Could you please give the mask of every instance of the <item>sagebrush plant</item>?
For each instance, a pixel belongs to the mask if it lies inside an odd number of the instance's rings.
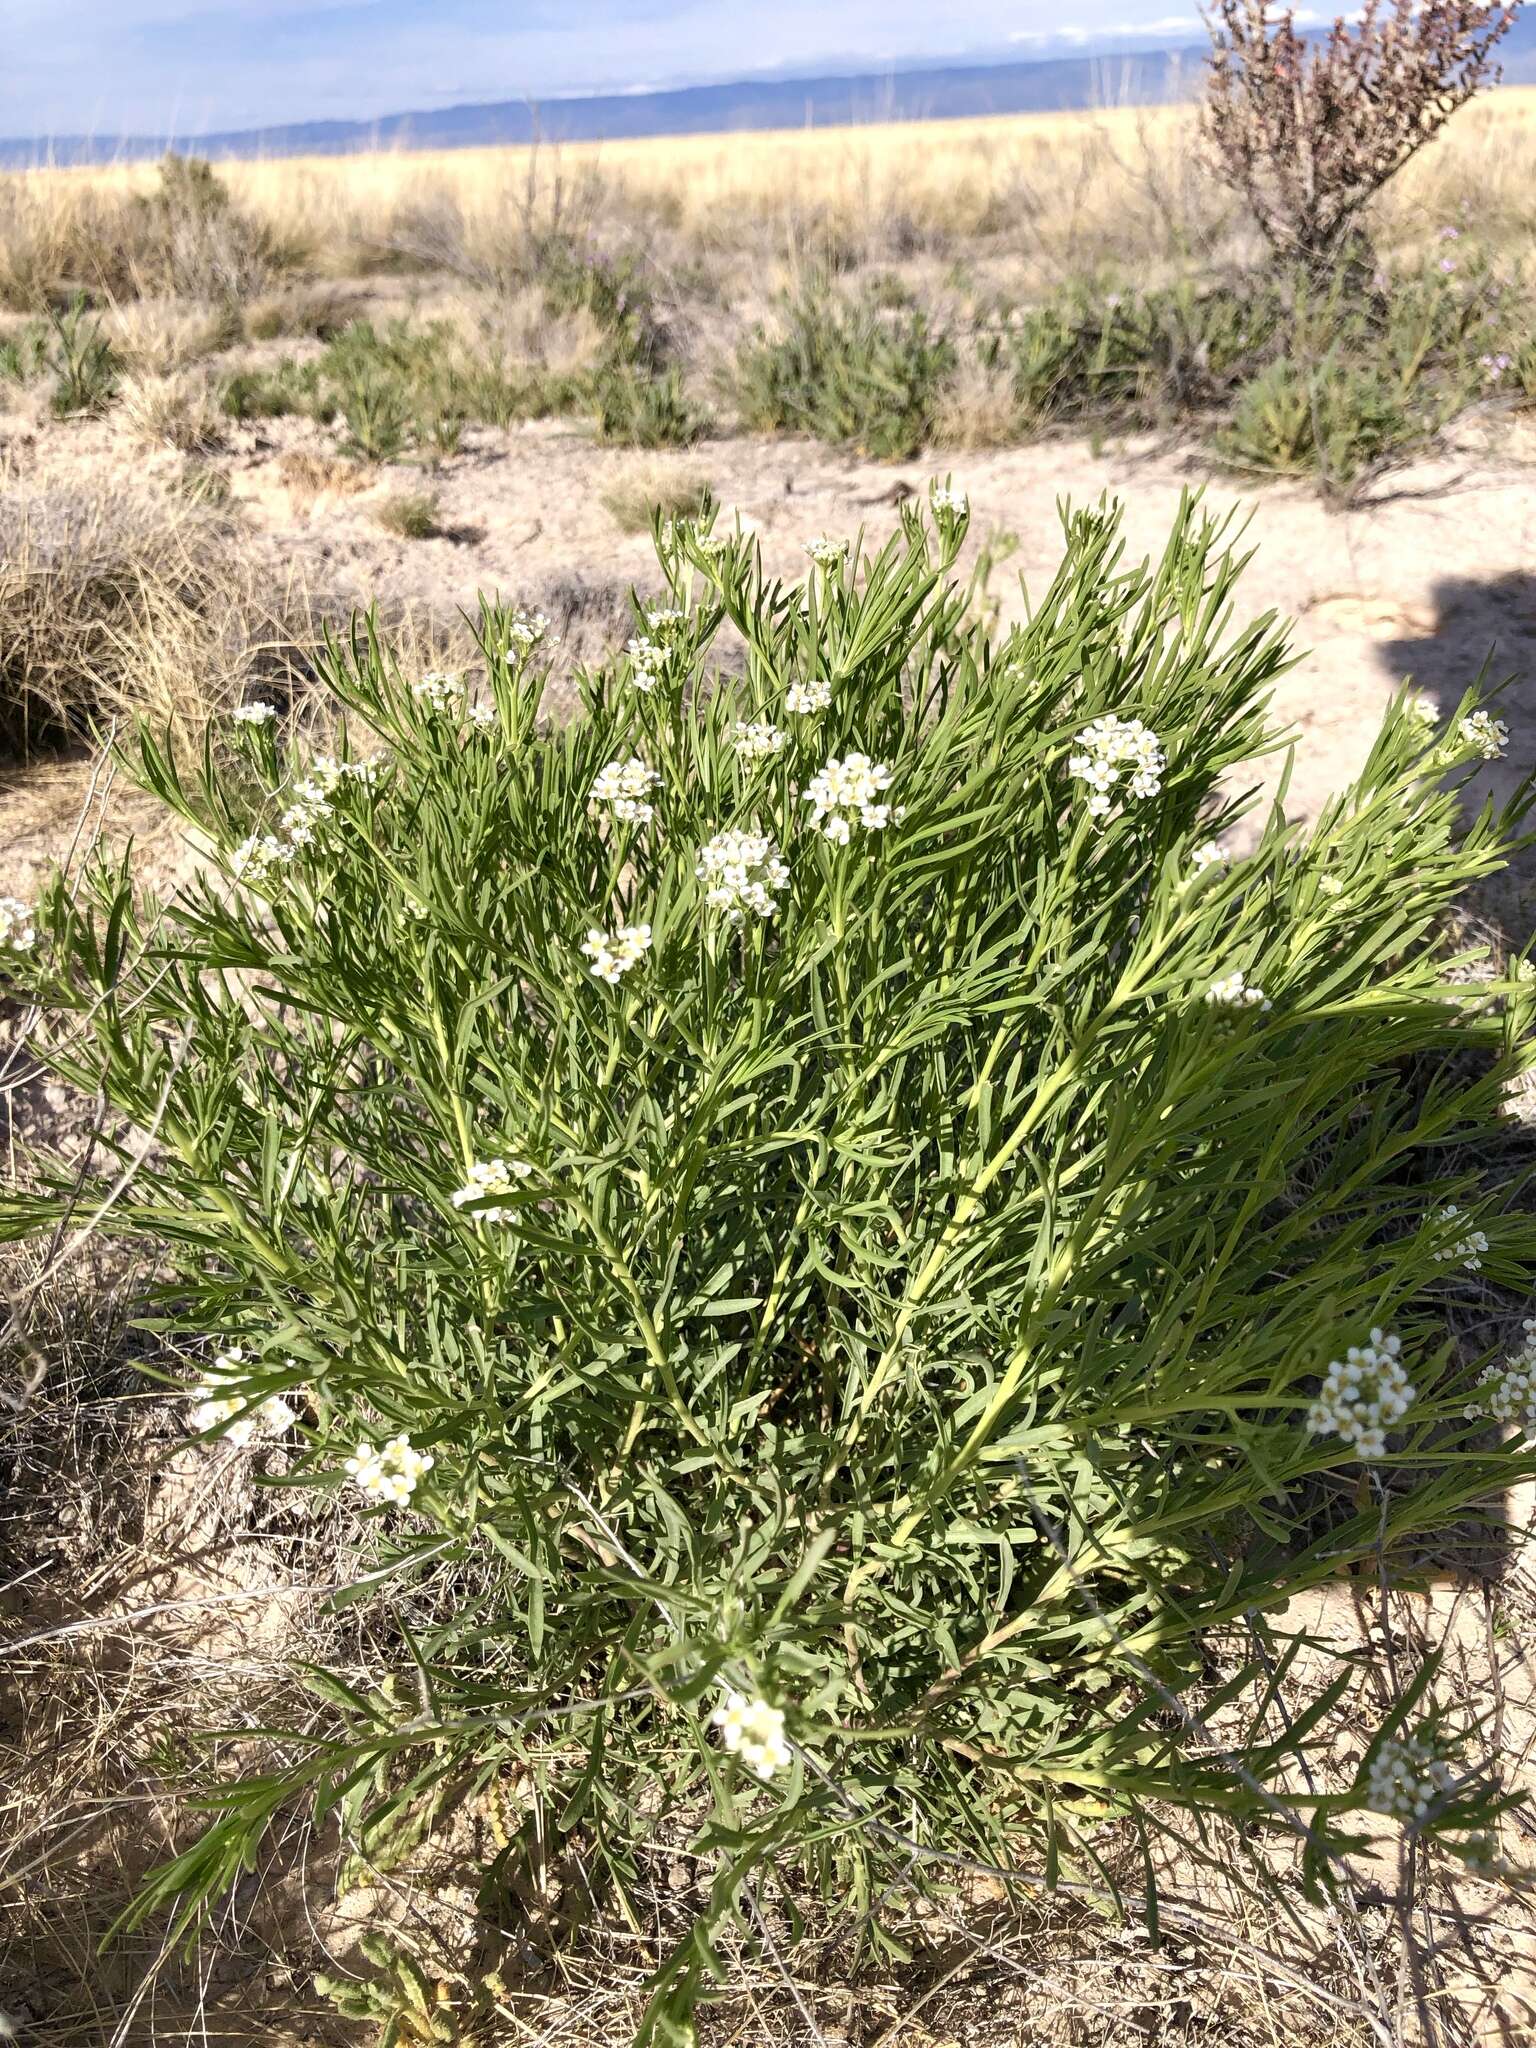
[[[815,538],[803,582],[770,579],[754,542],[700,520],[656,525],[659,583],[622,654],[581,675],[577,717],[542,718],[553,652],[543,620],[485,604],[479,675],[403,672],[367,621],[325,664],[342,736],[316,759],[275,709],[244,705],[232,770],[140,735],[136,765],[207,853],[199,874],[161,901],[110,860],[50,886],[5,957],[39,1010],[38,1058],[116,1111],[89,1162],[39,1160],[2,1215],[10,1235],[50,1230],[74,1207],[156,1245],[163,1281],[145,1317],[206,1432],[290,1447],[275,1484],[353,1491],[380,1516],[386,1563],[354,1592],[399,1609],[397,1670],[309,1677],[315,1715],[277,1741],[272,1768],[218,1787],[207,1832],[152,1878],[138,1906],[187,1926],[254,1859],[273,1815],[303,1796],[381,1863],[452,1803],[521,1789],[621,1911],[659,1842],[704,1859],[693,1932],[656,1966],[648,2033],[685,2036],[732,1922],[755,1940],[762,1888],[822,1896],[880,1945],[886,1894],[976,1864],[1027,1880],[1106,1882],[1105,1828],[1202,1848],[1208,1814],[1282,1836],[1321,1886],[1425,1727],[1450,1766],[1409,1824],[1481,1859],[1508,1795],[1433,1718],[1432,1669],[1403,1673],[1354,1788],[1310,1774],[1342,1677],[1298,1720],[1273,1710],[1302,1639],[1285,1603],[1358,1561],[1387,1575],[1536,1464],[1529,1448],[1498,1442],[1478,1376],[1503,1350],[1453,1344],[1445,1318],[1470,1230],[1486,1239],[1478,1285],[1528,1286],[1536,1230],[1479,1159],[1529,1049],[1531,982],[1470,977],[1439,937],[1446,906],[1502,863],[1525,799],[1460,831],[1455,773],[1504,743],[1470,695],[1443,730],[1397,702],[1360,779],[1306,832],[1272,809],[1239,859],[1229,778],[1267,744],[1266,692],[1289,658],[1281,624],[1231,622],[1241,558],[1195,500],[1155,564],[1127,565],[1113,507],[1070,514],[1061,569],[1023,626],[995,636],[951,575],[968,522],[964,493],[944,486],[880,550]],[[746,652],[726,670],[710,654],[728,624]]]

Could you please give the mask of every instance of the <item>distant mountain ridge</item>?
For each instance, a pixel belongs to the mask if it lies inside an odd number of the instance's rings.
[[[874,121],[949,119],[1028,112],[1068,111],[1106,104],[1149,104],[1186,97],[1201,70],[1206,45],[1119,54],[916,68],[825,77],[755,79],[661,90],[552,99],[537,103],[509,100],[402,113],[368,121],[309,121],[177,137],[119,136],[0,139],[0,165],[13,169],[45,161],[63,165],[154,158],[173,145],[213,158],[348,153],[377,148],[437,149],[527,143],[536,136],[553,141],[614,140],[643,137],[862,124]]]
[[[537,102],[506,100],[402,113],[364,121],[308,121],[180,136],[0,138],[0,168],[22,168],[41,162],[69,165],[155,158],[172,146],[216,158],[352,153],[381,148],[445,149],[549,141],[591,141],[922,120],[938,120],[1176,102],[1199,90],[1209,45],[1203,38],[1152,50],[1120,48],[1025,60],[922,65],[826,76],[761,78],[654,90],[557,98]],[[1508,83],[1536,82],[1536,16],[1519,15],[1501,50]]]

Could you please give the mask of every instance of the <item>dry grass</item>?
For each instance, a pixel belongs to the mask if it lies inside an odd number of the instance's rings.
[[[121,380],[117,393],[118,411],[132,434],[149,446],[162,446],[185,452],[209,451],[221,444],[225,422],[207,377],[195,370],[185,369],[162,372],[142,372]]]
[[[69,276],[142,287],[152,271],[179,275],[181,291],[250,298],[283,262],[341,278],[400,265],[504,284],[527,238],[550,227],[608,227],[659,248],[756,261],[765,245],[789,261],[809,255],[855,261],[985,244],[1047,276],[1108,264],[1182,262],[1245,236],[1232,205],[1201,171],[1190,109],[1119,109],[1082,114],[1012,116],[952,122],[517,148],[265,160],[219,166],[234,203],[228,215],[153,233],[154,166],[17,173],[0,180],[0,300],[32,304],[43,282]],[[1536,88],[1502,90],[1457,115],[1445,139],[1422,154],[1381,203],[1387,234],[1407,234],[1473,206],[1483,230],[1522,236],[1536,211]],[[302,331],[282,309],[272,332]]]
[[[410,540],[431,539],[439,534],[440,505],[436,494],[429,492],[402,492],[391,494],[381,502],[375,515],[378,525],[385,531],[399,538]]]
[[[602,503],[623,532],[634,533],[648,530],[654,510],[666,518],[680,518],[696,513],[711,489],[706,474],[695,464],[685,460],[656,455],[636,458],[625,465],[602,495]]]

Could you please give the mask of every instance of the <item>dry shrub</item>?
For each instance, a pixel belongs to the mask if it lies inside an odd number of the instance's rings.
[[[696,464],[651,455],[626,462],[602,492],[602,503],[622,530],[630,534],[647,530],[654,510],[669,518],[681,518],[696,514],[711,492],[708,478]]]
[[[278,473],[296,508],[308,509],[323,495],[351,496],[370,488],[371,479],[364,465],[325,448],[298,448],[285,451],[279,458]]]
[[[144,372],[124,379],[118,388],[119,413],[132,433],[148,445],[167,446],[183,452],[198,452],[217,447],[223,438],[224,418],[206,377],[195,370],[176,370],[163,373]]]
[[[358,316],[364,302],[359,294],[331,280],[295,285],[259,297],[247,309],[244,322],[246,335],[254,341],[288,338],[314,338],[325,342],[341,332],[352,319]]]
[[[199,734],[210,716],[236,700],[254,675],[291,681],[303,675],[318,629],[302,589],[277,579],[242,546],[234,529],[205,506],[143,490],[109,485],[13,490],[0,504],[0,734],[14,748],[81,732],[94,721],[144,710],[160,725]]]
[[[1005,445],[1019,438],[1020,416],[1012,371],[1008,362],[988,363],[976,355],[965,356],[943,389],[935,411],[935,441],[938,446],[963,450],[977,450]]]
[[[375,515],[377,523],[384,531],[402,539],[419,540],[437,537],[441,532],[439,498],[434,492],[403,492],[389,495],[379,505]]]
[[[176,371],[232,346],[240,336],[225,309],[174,301],[145,299],[127,301],[111,306],[103,316],[103,329],[114,354],[129,371],[165,374]]]

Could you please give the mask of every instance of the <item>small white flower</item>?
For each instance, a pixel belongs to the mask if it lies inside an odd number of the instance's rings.
[[[829,680],[813,679],[803,683],[795,682],[788,687],[785,700],[786,712],[799,715],[814,715],[828,709],[832,698],[832,686]]]
[[[1437,700],[1427,693],[1419,690],[1410,696],[1405,702],[1405,709],[1408,714],[1426,727],[1437,725],[1441,714]]]
[[[644,621],[649,632],[666,634],[681,626],[686,620],[686,613],[674,607],[657,606],[645,610]]]
[[[260,887],[272,878],[273,871],[292,859],[295,847],[272,834],[252,834],[230,854],[230,868],[236,879],[248,886]]]
[[[310,780],[323,794],[330,795],[346,781],[355,781],[366,787],[372,787],[377,783],[379,771],[378,756],[344,760],[328,755],[318,755],[310,763]]]
[[[1460,1261],[1468,1270],[1480,1270],[1481,1255],[1490,1249],[1488,1237],[1481,1229],[1459,1230],[1464,1213],[1454,1204],[1447,1204],[1436,1213],[1435,1224],[1443,1230],[1458,1228],[1454,1241],[1435,1251],[1434,1258],[1439,1262]]]
[[[1273,1007],[1261,986],[1247,982],[1242,969],[1235,969],[1212,984],[1207,990],[1205,999],[1208,1004],[1216,1008],[1245,1009],[1257,1008],[1267,1012]]]
[[[510,1195],[517,1183],[525,1180],[533,1173],[531,1164],[520,1159],[509,1160],[499,1157],[472,1164],[466,1184],[453,1192],[450,1198],[454,1208],[462,1208],[469,1203],[482,1201],[486,1196]],[[489,1223],[509,1221],[515,1212],[506,1206],[491,1205],[475,1210],[476,1219]]]
[[[297,1412],[285,1399],[275,1394],[257,1398],[231,1383],[236,1375],[259,1362],[236,1345],[218,1354],[206,1378],[193,1390],[190,1423],[194,1433],[200,1435],[224,1425],[223,1440],[240,1449],[260,1438],[284,1435],[298,1420]]]
[[[1085,783],[1089,789],[1088,814],[1099,819],[1109,815],[1114,807],[1114,798],[1122,793],[1141,800],[1158,795],[1166,762],[1158,736],[1139,719],[1123,720],[1112,713],[1094,720],[1078,737],[1079,751],[1069,756],[1068,775]],[[1128,777],[1121,791],[1122,772]]]
[[[654,815],[654,808],[648,797],[661,785],[662,777],[636,754],[627,758],[611,760],[595,778],[589,794],[589,802],[592,806],[607,805],[620,822],[638,824],[649,822]]]
[[[233,712],[234,723],[252,726],[265,726],[277,717],[276,707],[270,703],[257,701],[240,705]]]
[[[763,834],[729,830],[717,835],[701,847],[694,874],[705,883],[706,904],[738,922],[749,913],[767,919],[775,913],[774,893],[788,885],[789,871],[771,838]]]
[[[960,488],[933,485],[930,492],[930,501],[934,511],[947,513],[957,518],[965,516],[969,510],[967,494]]]
[[[1194,848],[1191,857],[1192,876],[1197,878],[1213,867],[1225,867],[1230,857],[1218,841],[1208,841]]]
[[[823,535],[802,543],[802,549],[818,569],[829,573],[841,565],[849,551],[849,542]]]
[[[31,951],[35,945],[37,935],[34,922],[34,912],[22,900],[7,896],[0,898],[0,952],[25,953]]]
[[[550,635],[550,623],[543,613],[532,613],[519,605],[514,611],[508,624],[507,634],[510,641],[525,652],[530,650]]]
[[[436,1462],[431,1454],[415,1450],[402,1432],[378,1447],[363,1443],[345,1462],[345,1468],[367,1500],[403,1506],[408,1503],[421,1478]]]
[[[712,1725],[719,1731],[726,1752],[740,1756],[743,1763],[763,1782],[792,1763],[792,1755],[784,1735],[785,1714],[761,1698],[749,1698],[738,1691],[730,1691],[724,1703],[716,1707],[710,1717]]]
[[[812,821],[828,839],[839,845],[848,845],[854,820],[870,831],[884,830],[892,815],[890,806],[879,799],[892,780],[892,769],[856,751],[840,759],[831,757],[803,791],[801,800],[812,805]]]
[[[1368,1810],[1411,1824],[1422,1823],[1436,1805],[1454,1792],[1456,1777],[1451,1765],[1418,1736],[1384,1740],[1373,1759],[1367,1777],[1365,1804]]]
[[[1467,746],[1487,760],[1501,759],[1506,753],[1509,737],[1507,725],[1483,711],[1477,711],[1459,722],[1459,731],[1462,739]]]
[[[490,731],[498,726],[499,716],[494,703],[477,702],[467,711],[470,724],[480,731]]]
[[[590,973],[612,986],[638,963],[652,943],[652,928],[647,924],[620,926],[610,934],[592,927],[581,949],[591,962]]]
[[[412,687],[412,695],[434,712],[458,711],[465,693],[464,677],[457,672],[428,671]]]
[[[1341,898],[1345,892],[1345,885],[1342,879],[1335,875],[1326,873],[1319,878],[1318,887],[1320,892],[1332,898]]]
[[[1503,1362],[1490,1364],[1483,1369],[1477,1383],[1482,1397],[1467,1405],[1464,1412],[1468,1419],[1488,1418],[1516,1427],[1528,1436],[1536,1436],[1536,1320],[1527,1319],[1523,1324],[1524,1341],[1521,1349]]]
[[[1307,1411],[1307,1429],[1314,1434],[1336,1434],[1364,1460],[1377,1459],[1385,1453],[1385,1434],[1405,1413],[1417,1395],[1400,1362],[1401,1339],[1373,1326],[1368,1344],[1348,1348],[1344,1361],[1332,1361],[1318,1395]]]
[[[767,721],[737,721],[735,725],[734,742],[737,753],[743,760],[751,761],[769,757],[781,752],[787,742],[787,733]]]

